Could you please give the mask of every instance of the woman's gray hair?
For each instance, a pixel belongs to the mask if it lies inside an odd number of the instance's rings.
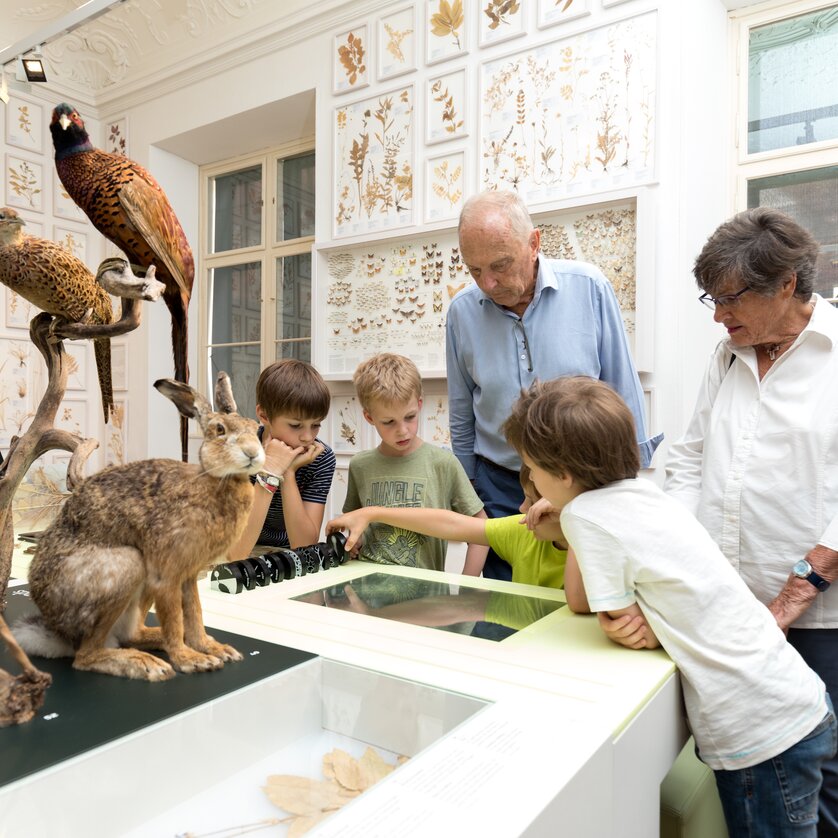
[[[693,271],[698,287],[707,293],[715,296],[728,278],[735,277],[751,290],[763,296],[774,296],[793,272],[797,278],[794,296],[807,301],[813,293],[819,245],[812,235],[789,216],[771,207],[758,207],[737,214],[717,228],[707,241],[696,260]]]
[[[527,207],[517,192],[509,190],[486,190],[469,198],[465,203],[461,211],[458,228],[458,232],[472,220],[493,211],[508,218],[512,231],[526,239],[533,230],[533,224]]]

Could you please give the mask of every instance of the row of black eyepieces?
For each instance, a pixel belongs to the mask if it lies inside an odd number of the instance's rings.
[[[212,589],[225,593],[237,594],[243,591],[307,575],[340,566],[347,560],[345,548],[345,537],[341,532],[330,533],[325,542],[293,549],[280,547],[273,551],[262,555],[218,565],[212,569],[210,579]]]

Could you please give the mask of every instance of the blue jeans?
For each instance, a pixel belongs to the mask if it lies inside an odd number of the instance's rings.
[[[826,685],[827,691],[834,700],[838,700],[838,629],[792,629],[788,633],[788,641],[800,654],[808,665],[819,675]],[[822,766],[823,782],[819,798],[819,811],[818,834],[819,838],[838,838],[838,756],[834,756]]]
[[[715,777],[730,838],[814,838],[817,834],[818,810],[818,796],[822,781],[821,764],[835,755],[838,744],[838,725],[831,704],[828,700],[830,710],[821,722],[803,739],[776,757],[747,768],[728,771],[714,770]]]
[[[479,456],[476,460],[474,486],[476,492],[484,504],[486,513],[491,518],[504,517],[518,513],[524,498],[523,490],[517,473],[499,466]],[[490,549],[483,570],[483,577],[510,581],[512,576],[511,565]]]

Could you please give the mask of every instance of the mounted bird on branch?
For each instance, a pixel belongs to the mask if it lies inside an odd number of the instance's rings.
[[[114,323],[114,315],[110,297],[83,262],[55,242],[23,234],[24,221],[12,208],[0,208],[0,282],[45,312],[65,321],[104,325]],[[98,338],[93,342],[105,421],[107,422],[114,405],[112,391],[110,339]]]
[[[56,169],[62,184],[75,203],[84,211],[95,228],[125,254],[133,266],[156,265],[156,277],[166,285],[163,296],[171,315],[175,379],[185,383],[189,380],[188,355],[188,309],[194,277],[194,260],[187,238],[162,188],[143,167],[122,155],[94,148],[80,116],[74,107],[63,102],[53,110],[50,128],[55,150]],[[181,454],[184,461],[188,459],[187,420],[182,417],[180,426]]]

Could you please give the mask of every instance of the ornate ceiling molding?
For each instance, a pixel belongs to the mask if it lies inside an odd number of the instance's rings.
[[[50,87],[69,99],[84,105],[100,114],[117,112],[176,90],[191,83],[271,53],[340,26],[350,24],[388,5],[386,0],[180,0],[127,0],[94,20],[51,42],[43,50],[51,68]],[[15,21],[29,21],[32,27],[61,17],[79,6],[82,0],[58,0],[17,9]]]

